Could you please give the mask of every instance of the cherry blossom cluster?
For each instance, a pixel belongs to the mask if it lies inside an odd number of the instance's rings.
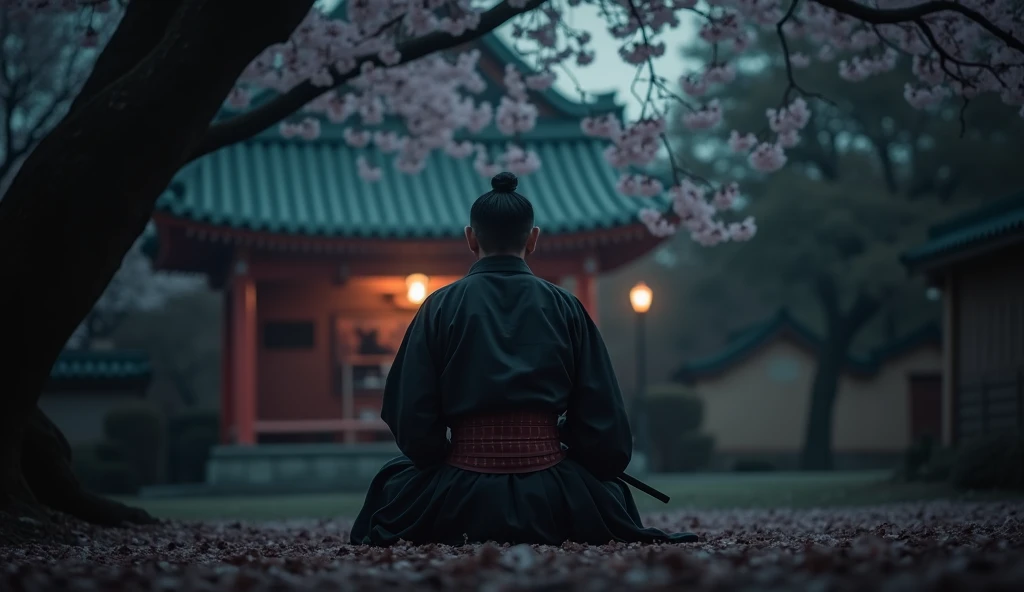
[[[479,98],[490,87],[480,72],[478,51],[435,53],[413,60],[403,55],[404,43],[430,35],[459,36],[479,28],[483,11],[497,4],[466,0],[346,0],[333,15],[314,9],[287,42],[268,48],[250,64],[227,101],[227,107],[246,110],[261,93],[282,93],[309,84],[324,91],[293,120],[280,124],[282,135],[315,140],[325,122],[345,126],[344,141],[358,152],[356,170],[368,182],[383,177],[381,157],[393,154],[395,168],[406,174],[419,173],[433,154],[470,160],[477,174],[488,176],[502,169],[526,175],[544,165],[527,144],[540,113],[532,100],[554,82],[556,70],[567,65],[586,66],[594,61],[590,32],[573,29],[567,15],[582,3],[598,6],[622,60],[638,68],[632,94],[644,97],[641,116],[632,122],[599,113],[581,121],[583,134],[609,142],[604,157],[620,174],[618,191],[648,202],[639,217],[658,236],[684,229],[701,245],[750,239],[757,230],[753,219],[733,220],[739,187],[729,180],[699,180],[675,160],[664,137],[673,116],[690,130],[724,130],[730,147],[761,175],[783,169],[811,114],[798,81],[800,70],[815,61],[834,63],[842,79],[855,83],[892,70],[909,59],[912,73],[903,98],[915,108],[930,109],[950,100],[966,100],[992,93],[1024,115],[1024,15],[1018,0],[960,0],[956,3],[931,4],[924,0],[857,0],[858,19],[812,0],[555,0],[502,0],[512,9],[525,11],[509,21],[513,39],[529,47],[522,55],[530,61],[530,70],[509,64],[504,72],[503,93],[494,103]],[[786,50],[785,61],[790,84],[778,105],[766,105],[764,130],[730,130],[726,107],[708,95],[738,78],[737,59],[762,35],[776,36]],[[657,75],[653,59],[667,52],[683,19],[698,19],[698,38],[711,46],[710,60],[674,82]],[[0,0],[26,10],[52,9],[106,11],[117,4],[106,0]],[[483,133],[508,138],[502,150],[479,138]],[[655,175],[653,166],[668,159],[671,174]],[[809,53],[789,51],[799,40]],[[911,6],[904,19],[892,15]]]

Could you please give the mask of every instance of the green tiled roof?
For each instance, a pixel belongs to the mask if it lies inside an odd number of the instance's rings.
[[[321,119],[321,136],[316,140],[284,139],[275,126],[244,142],[229,146],[186,166],[157,203],[158,212],[218,226],[280,234],[349,238],[456,238],[462,235],[471,203],[489,188],[489,179],[473,170],[473,156],[460,160],[435,152],[421,173],[407,176],[393,167],[394,155],[381,155],[373,149],[351,149],[342,138],[343,127]],[[616,190],[617,174],[603,158],[607,142],[583,135],[579,121],[588,115],[622,111],[611,93],[599,95],[590,103],[573,102],[552,88],[534,94],[554,111],[538,119],[537,127],[515,141],[539,154],[542,164],[540,171],[520,177],[519,191],[533,202],[538,223],[548,235],[615,227],[636,222],[636,213],[646,202],[620,195]],[[473,44],[499,64],[513,63],[526,73],[531,68],[494,34],[486,35]],[[494,155],[500,153],[511,139],[498,133],[493,125],[477,134],[460,138],[485,144]],[[384,178],[372,184],[358,178],[355,162],[359,154],[384,167]],[[476,99],[493,101],[502,95],[500,82],[484,77],[487,87]],[[271,98],[269,91],[254,99],[254,106]],[[218,117],[231,117],[227,107]]]
[[[911,268],[919,268],[941,257],[953,254],[964,249],[983,245],[987,242],[1013,234],[1018,234],[1024,241],[1024,190],[973,212],[932,227],[929,231],[929,240],[923,244],[908,251],[901,257],[902,263]]]
[[[410,176],[392,168],[393,155],[381,155],[370,149],[352,149],[335,134],[311,141],[262,136],[221,149],[187,166],[157,203],[158,210],[178,217],[225,227],[292,235],[371,238],[456,238],[462,235],[471,203],[489,188],[489,180],[473,170],[473,158],[455,159],[443,154],[432,154],[422,172]],[[543,163],[538,171],[521,177],[518,190],[532,201],[538,223],[546,233],[555,234],[606,228],[634,223],[643,201],[620,195],[615,188],[617,175],[602,157],[605,142],[581,136],[577,123],[572,134],[565,130],[540,129],[524,146],[537,152]],[[386,173],[379,182],[363,182],[356,173],[356,159],[361,153],[382,164]],[[484,141],[495,150],[501,150],[507,139]]]
[[[147,385],[152,375],[152,368],[148,357],[144,352],[120,350],[104,351],[92,351],[64,350],[51,370],[47,390],[119,389],[141,389]]]
[[[692,360],[682,365],[673,375],[673,380],[684,383],[691,383],[702,378],[722,373],[747,359],[765,345],[783,336],[787,336],[813,351],[823,346],[823,339],[803,323],[793,317],[787,310],[783,309],[770,319],[737,333],[730,342],[719,352],[709,357]],[[941,333],[938,323],[929,323],[908,334],[865,355],[849,355],[845,365],[848,371],[863,376],[876,374],[886,361],[926,343],[941,343]]]

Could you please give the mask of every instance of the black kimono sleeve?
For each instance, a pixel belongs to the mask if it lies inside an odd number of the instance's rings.
[[[433,331],[431,327],[429,299],[423,304],[415,316],[406,333],[387,378],[383,397],[381,417],[391,430],[402,453],[420,469],[441,464],[444,460],[448,446],[447,429],[441,418],[441,401],[438,385],[438,378],[432,345]]]
[[[610,480],[619,476],[629,464],[632,454],[632,436],[621,392],[603,339],[593,321],[582,305],[577,303],[576,323],[577,329],[575,378],[562,431],[563,442],[568,446],[570,457],[580,463],[596,477],[603,480]]]

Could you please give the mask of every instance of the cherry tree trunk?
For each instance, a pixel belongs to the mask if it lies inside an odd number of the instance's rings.
[[[838,391],[839,382],[847,355],[848,344],[832,337],[822,348],[817,357],[817,364],[810,395],[810,404],[799,468],[806,470],[828,471],[833,469],[833,450],[832,446],[834,406]]]
[[[83,491],[69,468],[69,451],[58,429],[37,409],[37,400],[52,367],[68,338],[94,305],[151,216],[157,198],[200,143],[210,123],[245,66],[266,47],[285,40],[309,10],[313,0],[170,0],[129,3],[126,13],[85,88],[65,119],[41,142],[23,164],[0,205],[0,332],[13,347],[0,361],[0,504],[10,511],[41,503],[101,524],[145,516]]]

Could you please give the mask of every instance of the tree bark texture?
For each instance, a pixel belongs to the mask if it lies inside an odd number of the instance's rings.
[[[5,377],[0,392],[0,416],[5,419],[0,440],[0,501],[39,501],[95,522],[110,522],[115,505],[82,492],[71,471],[59,431],[37,410],[36,401],[64,344],[98,299],[151,216],[155,202],[199,142],[245,66],[266,47],[285,40],[309,10],[314,0],[177,0],[174,12],[153,8],[153,2],[134,2],[97,65],[97,70],[67,117],[41,142],[23,164],[0,205],[0,333],[17,347],[0,359],[0,373]]]

